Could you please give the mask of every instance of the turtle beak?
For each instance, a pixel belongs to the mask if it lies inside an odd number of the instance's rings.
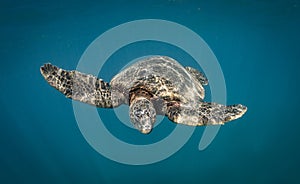
[[[152,125],[151,124],[147,124],[145,125],[144,125],[140,131],[141,131],[141,133],[145,134],[149,134],[150,133],[152,129]]]
[[[146,130],[142,130],[141,133],[145,134],[149,134],[151,131],[151,129],[144,129]]]

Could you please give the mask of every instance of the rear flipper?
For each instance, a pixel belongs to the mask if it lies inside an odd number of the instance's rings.
[[[247,107],[244,106],[239,104],[235,105],[231,105],[227,106],[215,103],[211,103],[203,102],[196,107],[195,107],[180,105],[179,104],[175,105],[169,106],[167,114],[166,114],[170,120],[176,123],[184,124],[192,126],[215,125],[222,125],[226,122],[234,120],[239,118],[247,111]]]
[[[185,67],[186,70],[197,80],[203,85],[207,85],[208,84],[208,80],[204,74],[197,70],[191,67]]]

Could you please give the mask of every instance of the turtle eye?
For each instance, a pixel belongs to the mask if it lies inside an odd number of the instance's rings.
[[[134,113],[135,116],[139,118],[145,113],[140,109],[136,109],[136,111]]]

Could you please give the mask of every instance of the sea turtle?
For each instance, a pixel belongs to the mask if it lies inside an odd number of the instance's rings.
[[[141,132],[146,134],[151,131],[156,120],[156,115],[165,115],[173,122],[192,126],[213,125],[222,125],[226,122],[239,118],[246,112],[247,108],[241,104],[227,106],[215,103],[207,102],[203,101],[205,93],[203,86],[208,84],[207,78],[199,71],[191,67],[183,67],[175,60],[169,57],[163,56],[153,56],[146,59],[143,59],[128,67],[113,77],[110,84],[94,76],[82,73],[78,71],[69,71],[61,69],[49,63],[44,65],[40,69],[41,73],[48,83],[69,98],[103,108],[112,108],[117,107],[122,104],[126,104],[130,106],[129,111],[130,119],[134,126]]]

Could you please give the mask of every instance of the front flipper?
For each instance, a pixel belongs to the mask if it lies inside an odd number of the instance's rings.
[[[234,120],[239,118],[247,111],[247,107],[244,106],[239,104],[235,105],[231,105],[227,106],[215,103],[210,103],[202,102],[202,103],[195,107],[181,105],[179,104],[173,104],[169,107],[166,115],[167,115],[170,120],[176,123],[184,124],[192,126],[215,125],[222,125],[226,122]]]
[[[62,93],[68,98],[86,103],[100,107],[110,108],[116,106],[118,106],[121,102],[121,98],[116,98],[115,97],[113,101],[111,95],[111,91],[109,83],[103,81],[103,80],[91,75],[84,74],[77,71],[67,71],[50,64],[44,64],[40,69],[41,73],[45,79],[51,86],[55,88]]]
[[[208,80],[204,74],[197,70],[191,67],[185,67],[186,70],[197,80],[203,85],[207,85],[208,84]]]

